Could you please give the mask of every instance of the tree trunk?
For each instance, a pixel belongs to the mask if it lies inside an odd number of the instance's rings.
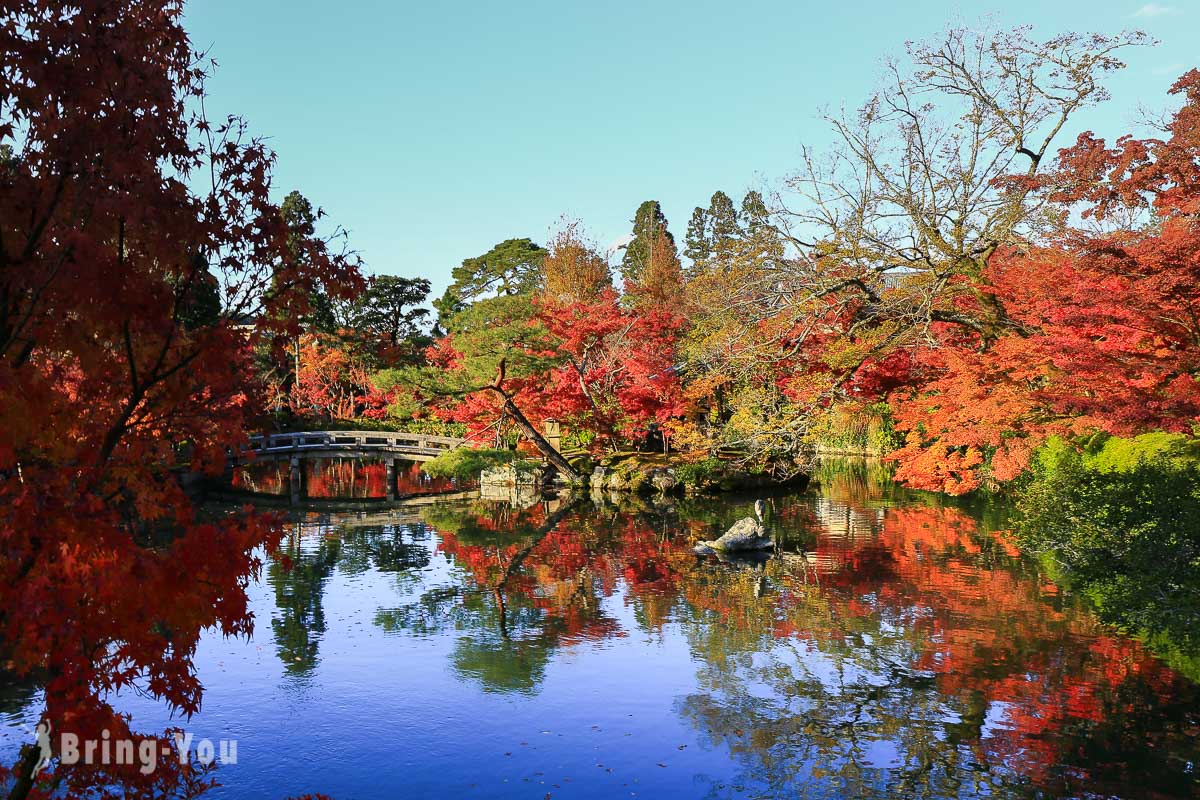
[[[554,449],[517,406],[506,392],[492,385],[491,390],[497,393],[503,400],[503,409],[511,418],[514,422],[558,471],[568,480],[574,483],[581,483],[581,477],[558,451]]]
[[[35,777],[34,769],[40,758],[41,753],[37,745],[27,744],[21,747],[18,759],[12,770],[14,781],[8,795],[8,800],[25,800],[32,790]]]

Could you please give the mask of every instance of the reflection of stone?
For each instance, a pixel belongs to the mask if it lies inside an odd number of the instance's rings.
[[[519,469],[516,465],[509,464],[482,471],[480,479],[480,495],[482,499],[505,501],[518,508],[527,508],[540,500],[544,476],[542,470],[538,468]]]
[[[714,556],[720,563],[739,568],[752,568],[761,569],[771,557],[765,550],[725,551],[709,550],[710,554]]]

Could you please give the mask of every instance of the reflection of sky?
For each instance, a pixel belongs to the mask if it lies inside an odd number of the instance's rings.
[[[860,762],[866,767],[878,769],[892,769],[902,766],[903,762],[900,744],[894,740],[886,739],[876,739],[867,742],[862,751]]]
[[[1007,731],[1011,731],[1012,727],[1009,716],[1012,708],[1011,704],[1001,701],[994,701],[989,703],[983,722],[981,738],[987,738],[998,735],[1003,736]]]

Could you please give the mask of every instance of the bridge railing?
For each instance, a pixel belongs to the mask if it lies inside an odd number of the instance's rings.
[[[461,438],[415,433],[372,431],[309,431],[250,436],[250,451],[259,453],[303,452],[313,450],[327,450],[331,449],[429,452],[434,451],[448,451],[467,444],[467,440]]]

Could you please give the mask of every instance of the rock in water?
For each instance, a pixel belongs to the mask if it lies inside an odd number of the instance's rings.
[[[765,505],[761,499],[755,502],[756,517],[747,517],[735,522],[727,532],[715,541],[700,542],[700,547],[720,551],[742,551],[770,549],[773,545],[771,538],[767,533],[762,521]]]

